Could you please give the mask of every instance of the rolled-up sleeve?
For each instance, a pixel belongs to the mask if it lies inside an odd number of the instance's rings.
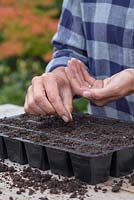
[[[82,21],[80,4],[80,0],[75,1],[73,0],[64,0],[63,3],[61,16],[58,24],[58,28],[56,33],[52,39],[53,51],[53,55],[52,59],[48,64],[46,68],[46,72],[50,72],[56,68],[62,66],[67,66],[67,62],[73,57],[78,59],[85,63],[86,66],[87,64],[87,55],[85,38],[83,28]]]

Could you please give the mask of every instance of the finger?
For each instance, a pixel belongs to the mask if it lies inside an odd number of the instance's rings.
[[[52,106],[48,100],[46,96],[45,87],[44,87],[45,85],[43,76],[39,77],[35,77],[32,81],[32,87],[34,100],[35,102],[42,111],[42,113],[47,114],[53,114],[55,113],[55,109]]]
[[[66,87],[62,90],[61,94],[63,101],[63,103],[66,108],[68,112],[69,114],[70,112],[70,118],[72,121],[72,115],[71,115],[73,107],[72,109],[72,98],[73,100],[72,92],[70,87]]]
[[[36,113],[35,113],[29,110],[27,99],[27,94],[25,98],[24,111],[27,113],[34,114],[38,114]]]
[[[80,68],[80,64],[78,60],[74,58],[72,58],[70,62],[71,64],[72,70],[74,70],[74,72],[77,76],[77,77],[81,84],[81,86],[84,85],[88,84],[87,85],[89,84],[85,82],[83,75]]]
[[[68,62],[68,68],[70,71],[72,75],[72,78],[77,80],[78,84],[79,82],[80,88],[83,84],[83,83],[78,73],[78,70],[76,65],[74,61],[75,60],[72,60]]]
[[[76,73],[76,71],[75,73],[72,67],[69,67],[71,66],[69,61],[68,66],[68,67],[65,68],[65,70],[67,74],[67,76],[70,82],[72,82],[74,79],[76,83],[77,81],[77,86],[78,84],[80,88],[82,84],[80,80],[79,79],[79,78]]]
[[[27,92],[26,100],[27,112],[33,114],[37,114],[35,115],[39,114],[43,114],[41,110],[35,102],[33,96],[32,86],[31,85],[28,89],[28,94]]]
[[[83,96],[91,100],[91,99],[96,100],[102,100],[108,98],[112,98],[117,96],[118,99],[119,95],[116,93],[115,93],[113,88],[109,87],[104,87],[106,88],[94,89],[96,88],[92,89],[91,87],[90,91],[87,91],[83,92]]]
[[[54,74],[49,73],[49,76],[48,74],[46,79],[46,76],[44,76],[45,80],[46,87],[46,91],[47,97],[54,108],[57,114],[66,122],[68,122],[70,119],[70,115],[64,105],[61,98],[59,91],[63,86],[61,82],[61,85],[59,86],[60,88],[59,90],[57,83],[57,82],[54,76],[52,75]]]
[[[80,84],[80,83],[77,78],[72,75],[74,74],[72,74],[70,69],[67,67],[66,66],[65,71],[67,76],[70,82],[73,92],[74,93],[81,96],[83,95],[83,90]]]
[[[83,64],[79,59],[80,67],[81,71],[83,75],[85,81],[92,86],[94,83],[95,79],[88,73]]]

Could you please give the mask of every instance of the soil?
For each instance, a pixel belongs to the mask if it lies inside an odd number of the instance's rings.
[[[43,145],[47,145],[51,144],[51,146],[62,147],[64,146],[64,150],[65,148],[67,149],[74,150],[78,149],[81,145],[81,142],[79,141],[67,139],[63,137],[64,138],[59,138],[59,136],[50,134],[49,135],[39,134],[38,134],[34,132],[17,129],[9,128],[10,131],[5,132],[4,136],[5,135],[6,135],[10,137],[11,138],[19,138],[37,143]]]
[[[114,182],[114,184],[112,186],[112,192],[117,193],[115,192],[119,192],[122,186],[123,182],[123,180],[118,181],[120,182]]]
[[[51,116],[47,117],[43,116],[35,116],[27,114],[23,114],[15,118],[8,118],[0,119],[0,133],[4,133],[10,137],[16,137],[32,141],[38,143],[43,144],[50,144],[53,146],[71,150],[76,150],[81,153],[88,153],[99,154],[110,150],[114,150],[122,147],[126,147],[134,144],[134,123],[120,122],[117,120],[98,118],[85,114],[73,114],[73,121],[69,123],[66,123],[57,116]]]
[[[93,146],[86,144],[82,146],[79,148],[79,151],[82,153],[91,153],[93,154],[91,155],[96,154],[94,155],[99,154],[105,153],[105,147],[101,146]]]
[[[22,138],[20,139],[31,141],[38,144],[45,145],[51,145],[51,146],[60,148],[69,150],[74,151],[74,150],[78,152],[83,153],[98,154],[105,153],[106,149],[109,150],[111,150],[111,146],[110,148],[106,146],[102,145],[101,146],[96,144],[97,145],[93,145],[93,142],[89,141],[91,142],[81,140],[73,139],[70,138],[70,139],[63,137],[59,138],[59,136],[50,134],[45,136],[44,134],[38,134],[34,132],[17,129],[14,129],[10,128],[10,131],[5,132],[5,135],[7,135],[11,138]],[[103,139],[102,140],[103,142]]]
[[[9,132],[10,128],[7,126],[6,125],[2,126],[0,124],[0,134],[7,132]]]
[[[74,194],[75,194],[75,197],[79,197],[79,199],[82,199],[86,193],[87,191],[87,185],[84,183],[76,179],[67,179],[69,178],[58,179],[51,176],[53,175],[48,174],[44,174],[40,171],[36,169],[33,170],[32,168],[28,167],[24,167],[22,171],[18,174],[15,169],[11,171],[7,165],[6,165],[2,162],[0,162],[0,166],[1,172],[5,172],[2,176],[3,178],[7,178],[8,175],[11,178],[12,182],[10,185],[11,187],[9,188],[13,189],[14,187],[18,188],[18,191],[15,193],[19,195],[26,192],[26,190],[29,190],[29,196],[33,195],[35,192],[39,190],[42,194],[45,190],[49,190],[51,194],[62,194],[60,193],[66,194],[70,194],[70,196],[73,196],[69,198],[73,198]],[[46,200],[48,199],[43,197],[39,199]]]
[[[124,181],[124,178],[126,179],[128,179],[128,183],[132,186],[134,186],[134,172],[133,174],[125,176],[125,177],[120,179],[119,181],[114,180],[112,186],[112,192],[117,193],[115,192],[120,192],[122,186]]]
[[[134,186],[134,173],[130,176],[128,176],[129,182],[131,185],[132,186]]]
[[[9,197],[9,200],[13,200],[13,197]]]
[[[75,178],[71,178],[71,179],[66,177],[64,178],[60,178],[62,177],[56,178],[54,177],[48,173],[45,174],[40,171],[37,169],[33,169],[30,167],[25,167],[21,170],[19,172],[14,168],[16,167],[8,167],[5,163],[4,165],[4,161],[0,161],[0,173],[2,173],[2,178],[6,179],[4,180],[8,180],[9,176],[11,179],[11,183],[7,183],[10,184],[10,189],[12,190],[15,188],[13,187],[18,188],[16,194],[21,195],[19,194],[25,193],[28,189],[29,193],[28,191],[29,196],[32,196],[36,191],[40,191],[43,194],[44,191],[48,190],[52,194],[68,194],[70,195],[70,199],[77,198],[81,200],[83,200],[86,194],[88,189],[88,185],[87,184],[82,182]],[[116,192],[120,192],[120,190],[124,181],[124,178],[127,179],[130,185],[134,186],[134,173],[132,174],[124,177],[119,180],[120,181],[114,180],[111,186],[111,191],[115,193]],[[101,186],[95,185],[94,187],[94,191],[97,192],[101,192],[106,193],[108,192],[107,188]],[[40,200],[50,200],[46,197],[41,197]],[[8,199],[13,200],[13,196]]]
[[[16,172],[15,168],[13,167],[9,167],[3,163],[1,164],[0,162],[0,173],[4,172],[8,172],[12,173]]]

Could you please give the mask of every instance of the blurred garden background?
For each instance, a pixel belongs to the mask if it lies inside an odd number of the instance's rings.
[[[10,103],[20,105],[24,105],[24,100],[27,89],[31,82],[31,79],[36,75],[41,75],[44,71],[47,64],[51,58],[52,54],[52,47],[50,42],[53,36],[57,29],[57,25],[61,10],[62,0],[0,0],[0,104]],[[78,100],[74,106],[76,111],[84,111],[86,108],[86,102],[82,100]]]

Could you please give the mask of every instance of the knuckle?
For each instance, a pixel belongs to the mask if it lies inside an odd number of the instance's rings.
[[[30,85],[27,90],[28,95],[29,94],[32,88],[32,85]]]
[[[50,72],[46,72],[42,74],[41,77],[45,77],[49,75],[50,74],[52,73]]]
[[[28,104],[25,103],[24,107],[24,111],[27,113],[30,113],[31,111],[31,110]]]
[[[41,103],[42,99],[42,98],[41,94],[35,94],[34,97],[34,101],[39,104]]]
[[[56,81],[56,75],[51,72],[50,72],[48,73],[47,73],[43,75],[42,74],[42,79],[44,83],[51,84],[51,81]]]
[[[47,76],[48,78],[48,73],[45,73],[41,75],[42,80],[46,80]]]
[[[39,80],[39,76],[36,76],[32,78],[32,84],[38,80]]]
[[[30,100],[29,103],[29,108],[34,108],[35,107],[35,103],[34,100]]]
[[[51,115],[55,113],[55,111],[51,109],[49,109],[45,112],[49,115]]]

